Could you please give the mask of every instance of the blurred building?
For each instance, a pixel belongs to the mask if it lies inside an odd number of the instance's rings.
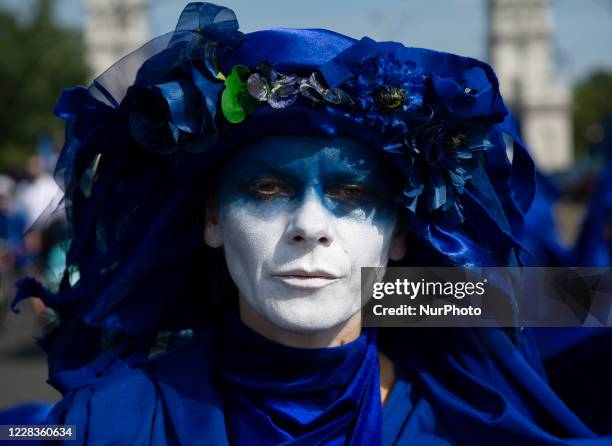
[[[527,143],[538,168],[543,172],[551,172],[565,169],[571,166],[573,160],[571,142],[571,92],[558,76],[554,60],[553,30],[551,0],[488,0],[489,42],[489,58],[499,77],[502,94],[518,121],[521,132]]]
[[[122,57],[135,50],[150,39],[150,33],[147,0],[86,0],[85,40],[87,48],[88,62],[92,70],[93,76],[96,77],[101,74],[114,63]]]

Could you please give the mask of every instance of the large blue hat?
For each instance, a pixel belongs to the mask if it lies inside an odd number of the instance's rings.
[[[40,296],[59,318],[55,328],[40,341],[49,354],[51,383],[62,389],[81,385],[105,370],[118,356],[147,350],[161,331],[180,331],[200,325],[215,317],[234,290],[221,252],[207,248],[202,241],[202,211],[214,165],[232,148],[270,134],[347,136],[360,139],[389,158],[403,187],[398,201],[404,208],[417,258],[407,257],[399,265],[516,265],[522,217],[533,197],[533,166],[501,97],[495,73],[487,64],[471,58],[368,39],[357,40],[326,30],[273,29],[242,35],[232,10],[205,3],[191,3],[185,8],[175,31],[154,40],[115,64],[89,86],[66,90],[56,105],[56,113],[67,121],[65,145],[58,162],[56,178],[64,190],[71,240],[67,266],[59,291],[53,293],[30,279],[21,282],[15,302],[29,296]],[[508,158],[504,136],[514,140],[512,162]]]

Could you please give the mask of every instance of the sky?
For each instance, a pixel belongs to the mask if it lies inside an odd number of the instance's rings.
[[[231,8],[236,12],[241,30],[245,32],[274,27],[327,28],[358,38],[366,35],[378,40],[394,40],[412,46],[429,48],[457,53],[482,59],[486,59],[486,0],[223,0],[216,2]],[[596,68],[602,67],[612,70],[612,0],[553,0],[554,42],[556,61],[561,77],[571,82],[575,82]],[[152,37],[172,30],[183,7],[189,1],[181,0],[149,0]],[[84,0],[55,0],[57,4],[57,14],[60,21],[76,28],[82,25],[85,11]],[[0,5],[26,11],[33,0],[0,0]]]

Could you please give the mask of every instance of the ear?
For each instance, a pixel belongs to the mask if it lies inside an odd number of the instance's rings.
[[[407,232],[403,227],[402,229],[399,224],[394,233],[393,237],[391,241],[389,253],[389,259],[395,261],[399,261],[403,259],[406,254],[408,249],[407,242]]]
[[[204,231],[204,240],[207,245],[212,248],[218,248],[223,246],[223,236],[219,216],[216,209],[207,208],[206,213]]]

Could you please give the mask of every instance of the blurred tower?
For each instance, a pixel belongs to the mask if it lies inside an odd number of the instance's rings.
[[[569,89],[556,75],[552,37],[553,26],[550,0],[488,0],[489,42],[489,58],[499,77],[502,94],[518,121],[521,132],[527,143],[538,168],[544,173],[569,168],[573,160],[571,145],[571,97]]]
[[[150,35],[147,4],[147,0],[86,0],[85,40],[87,47],[88,62],[95,78],[101,74],[115,62],[132,51],[138,48],[150,39]]]

